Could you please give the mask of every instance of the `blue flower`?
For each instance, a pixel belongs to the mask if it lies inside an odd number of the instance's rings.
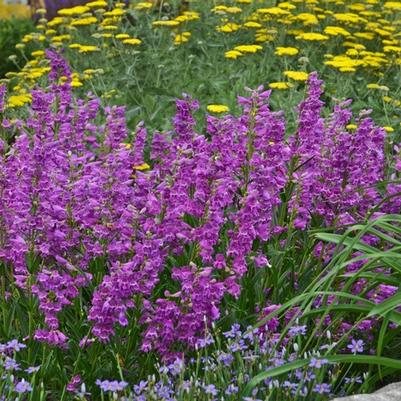
[[[24,393],[32,391],[32,387],[29,382],[28,382],[23,379],[21,381],[17,383],[14,389],[17,393]]]
[[[328,362],[328,360],[323,358],[324,359],[317,359],[313,357],[310,362],[309,365],[309,366],[314,368],[319,369],[324,365],[326,365]]]
[[[353,338],[351,344],[347,345],[347,348],[350,349],[351,352],[355,354],[360,353],[362,353],[364,350],[364,344],[363,340],[355,340]]]

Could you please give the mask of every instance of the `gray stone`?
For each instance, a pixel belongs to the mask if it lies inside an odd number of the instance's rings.
[[[397,382],[399,383],[394,383],[386,386],[382,388],[376,392],[372,394],[365,394],[355,395],[347,397],[341,398],[337,398],[331,401],[401,401],[401,382]]]

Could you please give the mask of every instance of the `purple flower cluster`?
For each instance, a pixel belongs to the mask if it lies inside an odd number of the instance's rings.
[[[23,289],[30,289],[39,300],[39,307],[44,316],[44,326],[36,330],[36,339],[60,347],[67,346],[68,337],[60,326],[59,317],[92,279],[91,262],[96,259],[106,260],[108,269],[94,293],[88,316],[93,325],[92,333],[101,341],[108,341],[118,325],[128,326],[130,309],[140,308],[144,330],[142,347],[144,351],[155,350],[172,361],[186,346],[195,347],[207,324],[219,319],[222,299],[226,296],[239,297],[242,279],[251,262],[261,267],[270,265],[261,248],[270,238],[283,232],[291,224],[300,229],[307,227],[315,215],[328,224],[349,222],[364,214],[381,199],[375,185],[382,180],[385,168],[384,131],[363,115],[356,119],[358,127],[354,133],[345,128],[353,116],[345,103],[336,107],[328,120],[322,118],[321,83],[315,74],[310,75],[308,96],[299,107],[299,126],[296,134],[286,140],[286,123],[283,112],[271,112],[268,102],[270,93],[261,87],[238,100],[243,110],[242,116],[208,117],[206,134],[197,134],[193,114],[199,104],[188,97],[178,100],[173,132],[154,134],[150,149],[149,167],[143,159],[147,132],[142,125],[138,126],[133,143],[129,144],[123,107],[102,108],[99,100],[89,94],[87,100],[73,99],[70,86],[71,73],[67,64],[58,53],[47,51],[52,69],[49,88],[32,90],[32,105],[29,117],[14,123],[19,135],[11,146],[0,146],[0,259],[12,266],[16,284]],[[289,206],[286,220],[278,221],[278,210]],[[161,293],[159,283],[162,274],[169,277]],[[105,123],[99,124],[99,116],[103,116]]]
[[[379,203],[381,196],[375,185],[383,180],[386,172],[384,147],[385,135],[384,129],[376,127],[371,119],[366,117],[370,111],[363,111],[355,119],[357,127],[354,133],[346,128],[353,118],[353,114],[348,107],[352,101],[348,100],[335,106],[332,115],[325,121],[321,116],[321,110],[324,104],[320,99],[322,81],[317,79],[317,74],[310,74],[308,97],[299,105],[299,124],[297,134],[292,138],[292,144],[295,163],[292,174],[294,179],[297,183],[296,195],[293,199],[296,217],[294,224],[296,228],[305,228],[313,216],[321,216],[329,224],[346,224],[355,223],[357,219],[363,218],[371,207]]]

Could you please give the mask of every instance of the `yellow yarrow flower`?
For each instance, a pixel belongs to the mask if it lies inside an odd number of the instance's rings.
[[[177,34],[174,39],[174,44],[177,45],[188,42],[189,38],[191,35],[191,33],[189,32],[182,32],[181,34]]]
[[[7,106],[11,108],[17,107],[21,107],[25,105],[26,104],[31,103],[32,99],[32,96],[29,94],[22,94],[18,95],[14,95],[9,97],[8,99]]]
[[[179,21],[173,20],[160,20],[158,21],[154,21],[152,24],[152,26],[156,27],[159,26],[174,27],[179,25],[180,23]]]
[[[290,12],[279,7],[273,7],[269,8],[262,8],[257,10],[257,13],[263,14],[267,14],[277,16],[282,16],[289,15],[290,13]]]
[[[97,18],[95,17],[86,17],[88,18],[84,18],[72,21],[70,24],[72,26],[85,26],[94,24],[98,22]]]
[[[229,59],[236,59],[244,54],[239,51],[235,50],[231,50],[226,52],[225,53],[225,57]]]
[[[281,2],[283,3],[279,3],[278,6],[279,7],[287,10],[291,10],[296,9],[296,6],[288,2]]]
[[[146,163],[142,163],[144,164],[138,165],[133,167],[133,169],[138,171],[142,171],[150,169],[150,166]],[[128,146],[127,149],[129,149]]]
[[[31,53],[32,58],[33,57],[41,57],[45,55],[45,52],[42,50],[38,50]]]
[[[331,36],[336,36],[341,35],[346,37],[352,35],[348,31],[341,27],[335,26],[328,26],[324,29],[324,33]]]
[[[382,91],[387,91],[391,90],[386,86],[384,85],[380,85],[376,83],[371,83],[366,85],[367,89],[376,89]]]
[[[151,2],[141,2],[136,5],[135,5],[134,9],[139,10],[143,10],[152,8],[154,4]]]
[[[102,0],[96,0],[98,1],[94,1],[84,4],[88,7],[93,8],[98,8],[107,7],[108,5],[108,3],[106,1]]]
[[[297,40],[316,41],[324,41],[329,39],[329,36],[318,33],[310,32],[308,33],[302,33],[297,36],[296,37]]]
[[[109,17],[119,17],[125,14],[125,10],[124,10],[120,8],[116,8],[112,10],[104,13],[104,16]]]
[[[291,88],[293,85],[291,83],[287,82],[273,82],[269,84],[269,87],[273,89],[284,90]]]
[[[80,81],[78,80],[80,79],[74,79],[73,81],[72,79],[71,86],[72,87],[74,88],[81,87],[83,86],[83,83]]]
[[[254,21],[250,21],[246,22],[243,26],[249,28],[260,28],[263,26],[259,23]]]
[[[128,38],[130,39],[125,39],[121,42],[124,44],[133,45],[138,45],[142,43],[143,42],[139,39],[135,38]]]
[[[79,48],[79,53],[86,53],[95,52],[100,50],[97,46],[89,45],[80,45]]]
[[[255,53],[258,51],[263,49],[264,48],[260,45],[238,45],[233,49],[242,53]]]
[[[118,26],[114,25],[104,25],[106,26],[101,26],[100,28],[101,30],[114,31],[118,30]]]
[[[401,51],[401,47],[397,46],[384,46],[383,49],[384,52],[387,53],[400,53]]]
[[[334,13],[333,16],[336,20],[341,22],[348,23],[358,24],[362,22],[363,22],[367,23],[368,21],[366,19],[362,18],[357,14],[353,13]]]
[[[219,114],[220,113],[224,113],[229,111],[229,109],[227,106],[223,105],[213,104],[211,104],[207,106],[207,110],[210,112]]]
[[[298,81],[306,81],[308,78],[308,73],[300,71],[292,71],[288,70],[290,71],[284,71],[284,75],[289,78]]]
[[[127,39],[131,36],[128,35],[130,34],[123,33],[115,35],[115,38],[120,40]]]
[[[401,2],[397,2],[390,1],[386,2],[385,2],[383,7],[386,8],[393,10],[401,10]]]
[[[302,13],[295,16],[295,19],[302,22],[305,26],[310,25],[317,25],[319,22],[316,16],[312,14],[308,13]]]
[[[299,52],[299,50],[297,48],[293,47],[277,47],[275,50],[275,54],[279,56],[293,56],[298,54]]]
[[[77,6],[70,8],[60,9],[58,12],[59,15],[64,16],[69,16],[80,15],[90,11],[90,8],[86,6]]]
[[[241,26],[235,23],[229,23],[224,25],[216,27],[216,30],[220,32],[227,33],[235,32],[235,31],[239,30]]]

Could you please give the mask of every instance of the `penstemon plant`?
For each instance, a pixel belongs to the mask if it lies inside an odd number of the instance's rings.
[[[261,87],[238,99],[243,111],[240,116],[207,117],[206,133],[197,133],[194,115],[200,104],[188,96],[176,101],[177,109],[171,132],[154,134],[150,140],[145,127],[140,123],[132,138],[128,132],[123,107],[105,107],[90,93],[86,99],[75,99],[71,92],[71,72],[65,60],[56,52],[46,51],[52,69],[49,88],[31,90],[32,103],[27,117],[14,122],[3,116],[2,129],[14,129],[17,134],[12,141],[1,142],[0,175],[0,253],[6,290],[26,300],[28,319],[27,335],[30,341],[36,340],[60,349],[79,348],[78,356],[101,343],[128,345],[141,335],[140,350],[145,353],[157,352],[167,364],[195,349],[212,323],[229,318],[226,306],[238,299],[242,314],[253,315],[271,306],[265,301],[268,293],[272,302],[286,289],[290,295],[299,287],[298,271],[284,271],[281,256],[291,240],[302,241],[314,226],[334,227],[338,231],[364,217],[379,204],[381,213],[397,206],[396,199],[386,201],[379,188],[388,177],[397,174],[397,152],[389,163],[384,154],[385,132],[368,117],[366,111],[354,117],[348,108],[349,101],[336,105],[330,117],[323,118],[322,83],[314,72],[309,76],[307,96],[298,108],[298,127],[294,135],[287,136],[284,113],[272,111],[268,104],[270,93]],[[302,260],[302,268],[307,270],[328,255]],[[393,295],[394,289],[384,288],[382,300]],[[79,321],[86,333],[74,329],[71,321]],[[1,88],[0,108],[3,113],[4,88]],[[249,284],[257,275],[259,288]],[[346,128],[354,118],[356,130]],[[317,308],[324,301],[316,299]]]

